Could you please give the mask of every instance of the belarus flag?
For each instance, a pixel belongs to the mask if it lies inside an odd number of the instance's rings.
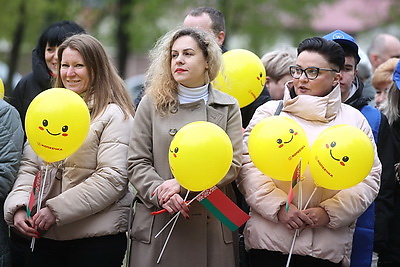
[[[243,211],[232,201],[217,187],[213,186],[212,188],[205,190],[195,198],[203,205],[226,226],[232,231],[234,231],[244,224],[250,217],[250,216]]]
[[[301,164],[302,160],[300,158],[300,161],[296,167],[292,177],[291,186],[289,190],[288,197],[288,199],[286,203],[286,211],[287,213],[289,209],[289,205],[292,201],[294,196],[294,192],[293,190],[294,188],[300,180],[301,178]]]

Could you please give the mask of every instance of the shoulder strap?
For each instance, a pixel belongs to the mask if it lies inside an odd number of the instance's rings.
[[[276,114],[276,116],[280,114],[283,107],[283,100],[280,100],[277,108],[274,114],[275,116]]]

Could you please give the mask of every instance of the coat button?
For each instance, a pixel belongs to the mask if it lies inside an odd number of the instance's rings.
[[[169,130],[169,134],[172,136],[173,136],[177,133],[177,129],[176,128],[172,128]]]

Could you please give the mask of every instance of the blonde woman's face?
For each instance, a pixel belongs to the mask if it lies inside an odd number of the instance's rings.
[[[207,63],[202,51],[198,45],[198,44],[192,37],[187,35],[178,38],[174,43],[171,50],[171,71],[175,81],[181,84],[186,87],[193,88],[202,86],[206,84],[205,74],[208,68],[208,63]]]
[[[89,72],[87,67],[80,53],[76,50],[67,47],[63,52],[61,62],[60,75],[65,88],[69,89],[79,94],[81,94],[86,91],[89,87],[90,81]]]

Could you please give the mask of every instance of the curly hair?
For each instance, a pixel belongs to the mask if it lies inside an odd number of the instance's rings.
[[[179,28],[169,32],[157,41],[154,47],[150,52],[150,59],[151,63],[147,72],[145,85],[147,94],[153,99],[157,112],[162,115],[165,115],[179,104],[178,97],[178,83],[174,80],[171,69],[171,52],[174,42],[179,38],[183,36],[190,36],[196,41],[200,48],[209,67],[206,71],[206,75],[208,76],[209,82],[215,79],[218,74],[221,65],[222,57],[222,53],[220,48],[211,34],[196,28]]]

